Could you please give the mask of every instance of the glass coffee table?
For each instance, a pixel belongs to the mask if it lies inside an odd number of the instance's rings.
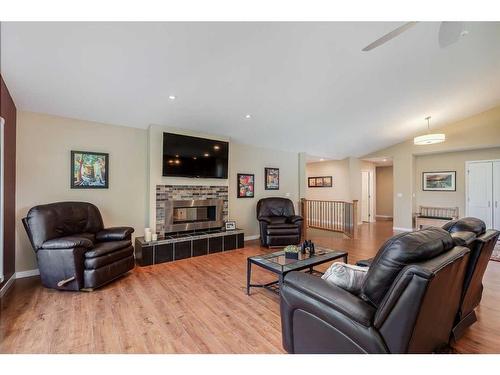
[[[333,250],[317,246],[314,255],[298,253],[298,259],[290,259],[285,257],[285,251],[281,251],[249,257],[247,259],[247,287],[246,289],[247,295],[250,295],[250,287],[259,287],[268,289],[278,294],[285,276],[288,272],[308,269],[310,273],[315,272],[312,267],[342,258],[345,263],[347,263],[348,254],[344,251]],[[251,273],[252,263],[278,275],[278,280],[264,284],[251,284]]]

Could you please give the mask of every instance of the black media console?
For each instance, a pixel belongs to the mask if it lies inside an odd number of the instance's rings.
[[[135,242],[135,253],[136,263],[141,266],[145,266],[167,262],[198,256],[236,249],[244,247],[244,235],[243,231],[239,229],[228,231],[218,229],[212,230],[179,233],[168,235],[156,241],[145,242],[143,237],[136,237]]]

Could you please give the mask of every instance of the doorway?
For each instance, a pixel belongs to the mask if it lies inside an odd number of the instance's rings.
[[[373,205],[374,197],[374,175],[372,171],[362,171],[362,176],[361,205],[361,222],[374,222],[374,203]]]

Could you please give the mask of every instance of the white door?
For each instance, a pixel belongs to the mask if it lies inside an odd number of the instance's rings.
[[[370,171],[362,171],[362,181],[361,204],[361,220],[364,222],[369,222],[371,218],[371,208],[370,210],[371,202],[371,196],[370,191],[371,193],[370,184],[371,186]]]
[[[467,206],[467,215],[478,218],[484,221],[487,228],[491,228],[493,224],[493,212],[492,208],[493,192],[493,162],[475,162],[468,165]]]
[[[500,161],[495,161],[493,164],[493,208],[494,206],[493,213],[493,228],[499,230],[500,230]]]

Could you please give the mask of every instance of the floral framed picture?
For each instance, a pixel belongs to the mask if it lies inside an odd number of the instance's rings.
[[[266,166],[265,171],[265,190],[279,190],[279,168],[267,168]]]
[[[105,189],[109,188],[109,154],[105,153],[82,151],[71,151],[71,189]]]
[[[456,191],[456,171],[446,171],[442,172],[422,172],[422,185],[423,191]]]
[[[237,184],[238,188],[237,193],[237,198],[254,198],[254,191],[255,179],[254,174],[246,174],[238,173],[237,176]]]

